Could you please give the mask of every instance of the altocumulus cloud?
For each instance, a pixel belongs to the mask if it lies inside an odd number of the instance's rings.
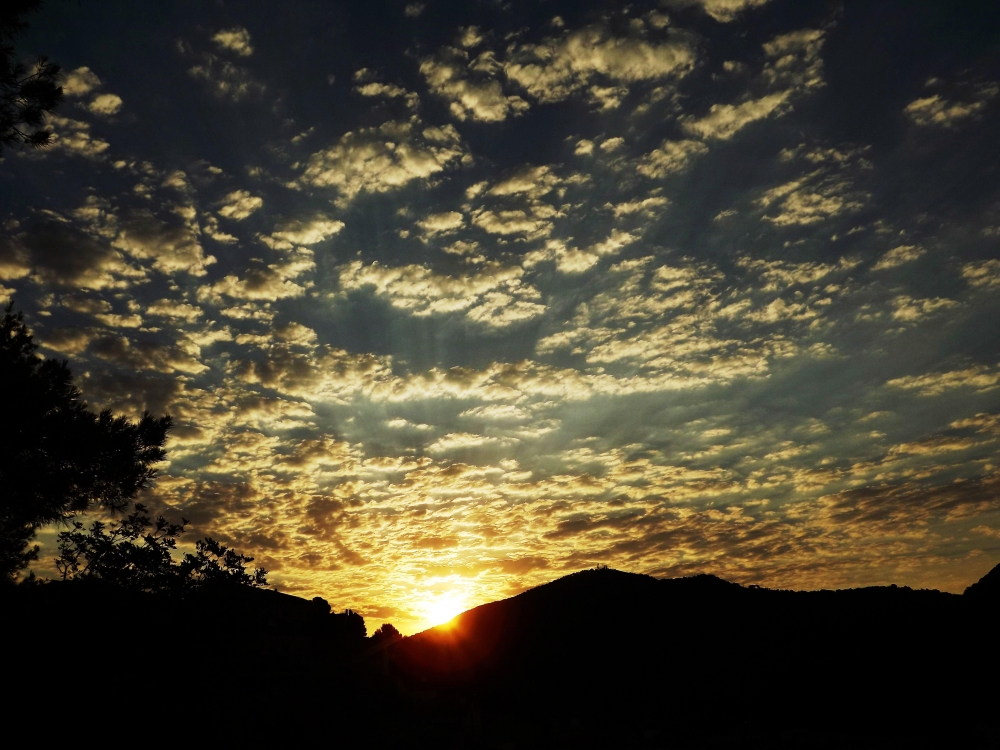
[[[135,6],[97,7],[70,32],[33,27],[65,70],[65,101],[50,120],[53,147],[5,157],[0,176],[9,186],[0,228],[0,279],[51,356],[68,357],[89,403],[135,415],[146,409],[175,416],[169,466],[147,501],[256,556],[288,592],[325,597],[413,632],[427,625],[420,601],[446,586],[471,606],[599,562],[661,576],[711,572],[745,582],[816,588],[892,582],[960,590],[996,562],[998,335],[1000,192],[989,163],[998,117],[996,72],[979,42],[949,39],[928,17],[988,36],[998,25],[989,5],[924,13],[771,0],[646,0],[615,8],[559,1],[553,4],[465,5],[443,14],[435,4],[359,5],[347,17],[332,5],[288,2],[278,25],[263,6],[187,7],[153,22]],[[131,59],[129,77],[99,32],[111,15],[150,43]],[[892,96],[878,98],[856,74],[860,60],[875,83],[885,77],[878,60],[902,58],[920,48],[922,65],[894,70]]]

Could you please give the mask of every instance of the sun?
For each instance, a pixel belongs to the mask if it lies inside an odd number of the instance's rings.
[[[454,592],[444,592],[431,597],[423,603],[424,619],[431,627],[448,623],[468,608],[465,598]]]

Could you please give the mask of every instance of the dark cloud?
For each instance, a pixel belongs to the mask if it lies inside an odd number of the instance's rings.
[[[958,480],[945,486],[931,486],[915,483],[896,485],[877,485],[850,490],[820,499],[821,515],[832,525],[843,528],[849,526],[861,527],[865,531],[877,530],[882,533],[888,533],[913,530],[938,520],[958,520],[1000,509],[1000,476],[994,475],[981,478]]]
[[[15,270],[8,275],[15,277],[27,276],[41,286],[62,289],[102,289],[128,286],[135,277],[142,277],[107,241],[93,238],[69,223],[52,219],[43,219],[33,223],[24,231],[0,243],[0,263]]]

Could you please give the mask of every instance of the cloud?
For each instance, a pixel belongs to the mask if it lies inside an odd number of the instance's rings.
[[[970,388],[980,392],[991,390],[1000,384],[1000,369],[981,366],[977,366],[960,370],[941,372],[912,376],[905,376],[887,381],[886,386],[907,390],[916,390],[922,396],[932,396],[939,395],[947,391],[962,388]]]
[[[123,288],[144,280],[145,276],[142,270],[128,263],[125,258],[105,241],[94,238],[65,222],[45,219],[13,237],[0,237],[0,280],[12,280],[28,277],[38,284],[64,288],[97,290]]]
[[[263,206],[263,201],[261,197],[252,195],[246,190],[237,190],[227,194],[220,202],[222,206],[216,210],[219,215],[230,219],[241,220],[246,218]]]
[[[124,315],[120,314],[96,314],[95,318],[109,328],[115,329],[128,328],[138,328],[144,324],[143,318],[137,314]]]
[[[476,26],[470,26],[459,29],[458,46],[467,49],[474,48],[483,42],[485,37],[480,28]]]
[[[773,86],[783,86],[792,91],[800,93],[821,88],[824,84],[822,77],[823,64],[819,54],[824,42],[824,32],[817,29],[803,29],[776,36],[762,47],[768,60],[761,74],[763,80]]]
[[[667,140],[658,148],[643,157],[636,168],[639,173],[651,178],[658,179],[683,170],[697,157],[708,153],[708,148],[702,142],[691,140],[672,141]]]
[[[431,215],[417,222],[417,224],[428,236],[432,236],[443,233],[448,233],[456,230],[464,226],[464,217],[460,212],[450,211]]]
[[[84,66],[73,70],[66,74],[62,86],[64,95],[68,97],[82,97],[103,86],[100,78],[88,67]],[[87,105],[81,103],[76,106],[86,109],[92,113],[104,117],[109,117],[119,113],[123,103],[121,97],[112,93],[97,94]]]
[[[909,323],[916,323],[940,311],[955,307],[957,303],[950,299],[940,298],[915,299],[907,295],[899,295],[892,300],[893,311],[892,315],[893,319]]]
[[[108,313],[112,311],[112,306],[107,300],[72,293],[61,296],[60,302],[62,307],[84,314],[93,315],[100,313]]]
[[[479,261],[485,260],[485,257],[481,255],[476,255],[480,249],[479,243],[460,240],[458,240],[440,248],[445,252],[454,255],[462,256]]]
[[[287,221],[283,223],[268,236],[260,236],[261,241],[276,250],[290,250],[296,245],[311,245],[316,244],[340,232],[345,226],[344,221],[332,220],[322,216],[318,216],[311,219],[300,219]]]
[[[960,479],[948,485],[927,486],[914,482],[870,486],[843,491],[820,499],[821,512],[829,524],[838,528],[861,527],[870,535],[907,531],[911,533],[933,520],[954,520],[971,517],[995,508],[1000,476],[978,479]]]
[[[804,161],[819,168],[767,191],[757,200],[757,204],[767,210],[761,218],[777,226],[803,226],[818,223],[839,215],[859,210],[864,206],[869,196],[854,187],[853,176],[871,168],[870,163],[862,156],[863,150],[843,151],[832,149],[812,149],[783,154],[782,161]]]
[[[84,96],[102,85],[98,76],[88,67],[84,66],[75,69],[67,73],[62,85],[64,95],[70,97],[79,97]]]
[[[120,110],[123,103],[121,98],[117,95],[110,93],[104,93],[96,96],[87,107],[90,112],[105,117],[117,114]]]
[[[694,6],[699,6],[709,15],[717,21],[725,23],[734,21],[740,14],[749,9],[762,6],[769,0],[667,0],[667,7],[682,8]]]
[[[57,328],[46,331],[40,342],[43,347],[65,354],[77,355],[84,351],[96,334],[93,330],[76,327],[71,328]]]
[[[858,266],[858,261],[841,258],[837,264],[826,264],[814,262],[797,263],[782,261],[768,261],[743,258],[737,261],[738,265],[760,275],[765,284],[760,289],[765,292],[782,291],[793,286],[813,284],[836,272],[847,272]]]
[[[747,101],[737,105],[723,104],[713,104],[710,108],[708,114],[699,119],[688,118],[683,121],[683,126],[688,132],[706,139],[728,139],[749,124],[758,120],[765,119],[773,113],[782,114],[787,111],[786,105],[789,98],[789,92],[783,91]]]
[[[340,268],[340,288],[345,292],[371,289],[379,296],[386,298],[393,306],[405,310],[416,316],[463,312],[468,319],[495,327],[504,327],[520,321],[536,317],[544,312],[545,306],[539,303],[540,295],[534,288],[522,282],[523,269],[519,267],[504,267],[497,264],[488,264],[473,275],[449,275],[437,274],[423,266],[411,265],[392,268],[375,264],[365,265],[358,260]]]
[[[856,263],[850,260],[835,264],[741,261],[739,265],[762,277],[764,281],[746,280],[738,287],[716,267],[686,257],[668,265],[655,266],[653,257],[626,260],[606,270],[607,289],[580,304],[560,329],[538,340],[536,352],[543,356],[560,352],[586,358],[587,364],[614,367],[618,392],[652,392],[769,377],[773,361],[797,356],[830,357],[830,347],[802,344],[788,334],[797,326],[807,330],[811,322],[822,319],[830,303],[830,274],[846,274]],[[775,296],[794,286],[799,286],[794,295]]]
[[[727,140],[749,124],[775,115],[780,116],[790,111],[793,97],[823,87],[822,62],[819,53],[824,41],[823,31],[805,29],[777,36],[762,46],[768,61],[760,74],[760,83],[777,91],[755,98],[749,98],[738,104],[713,104],[705,116],[697,118],[688,115],[681,119],[685,130],[704,139]]]
[[[601,110],[609,110],[616,109],[630,92],[628,87],[623,85],[605,86],[591,85],[587,90],[587,98],[590,103],[596,106]]]
[[[572,247],[568,247],[562,240],[549,240],[542,249],[533,251],[525,255],[522,264],[525,268],[532,268],[542,262],[549,261],[555,261],[557,270],[562,273],[572,274],[584,272],[595,265],[599,261],[599,257],[596,253],[583,251]]]
[[[533,240],[548,236],[554,227],[553,220],[562,215],[559,208],[540,199],[552,193],[561,197],[566,186],[587,180],[583,175],[560,176],[549,166],[534,166],[526,165],[487,189],[488,183],[478,183],[466,191],[469,198],[481,195],[486,201],[484,205],[472,210],[471,217],[472,224],[491,234],[500,235],[522,235],[524,240]]]
[[[425,127],[415,118],[409,121],[391,121],[375,128],[364,128],[347,133],[332,147],[315,153],[309,158],[298,183],[315,187],[333,187],[339,191],[341,203],[349,202],[362,192],[380,193],[397,189],[413,181],[429,179],[461,159],[463,152],[459,135],[452,126]]]
[[[102,159],[110,144],[100,138],[91,135],[89,123],[55,115],[49,115],[48,124],[53,134],[53,139],[49,148],[54,151],[63,151],[72,155],[95,160]]]
[[[189,225],[159,219],[146,209],[130,212],[121,222],[121,229],[113,244],[136,259],[152,259],[154,269],[168,275],[184,273],[197,277],[205,275],[207,267],[216,262],[215,256],[206,255],[195,233]]]
[[[660,196],[654,196],[640,200],[635,200],[613,205],[609,203],[604,206],[611,209],[616,218],[638,214],[644,214],[651,217],[660,214],[669,205],[670,201]]]
[[[230,51],[242,57],[250,56],[253,52],[250,35],[247,29],[238,26],[230,29],[221,30],[214,35],[211,39],[218,45],[221,50]]]
[[[408,94],[407,90],[394,84],[389,84],[377,82],[372,82],[356,87],[353,89],[363,96],[370,97],[376,97],[380,96],[390,98],[404,97]]]
[[[131,339],[127,336],[110,333],[102,333],[94,338],[87,347],[87,352],[101,359],[120,365],[138,370],[166,373],[179,373],[196,374],[204,372],[209,369],[189,352],[175,343],[161,343],[142,338]]]
[[[972,417],[950,422],[949,427],[956,429],[975,429],[975,432],[996,435],[1000,435],[1000,413],[979,413]]]
[[[606,239],[592,245],[585,250],[569,247],[561,240],[549,240],[544,248],[531,252],[524,256],[522,263],[526,268],[531,268],[541,262],[553,260],[561,273],[580,273],[592,267],[603,257],[617,254],[624,247],[638,240],[636,236],[618,229],[614,229]]]
[[[526,111],[529,105],[520,96],[506,96],[497,77],[503,69],[488,50],[470,62],[467,51],[445,46],[432,58],[425,58],[419,66],[431,92],[448,101],[451,114],[461,121],[469,118],[486,122],[499,122],[510,116],[516,116]]]
[[[259,358],[238,363],[233,372],[239,380],[249,383],[257,383],[285,394],[303,398],[314,404],[326,402],[344,403],[372,390],[381,383],[391,380],[391,359],[370,354],[353,354],[341,349],[322,346],[315,351],[307,353],[296,352],[286,345],[270,346]]]
[[[510,575],[523,575],[532,571],[544,569],[548,568],[549,562],[544,557],[530,556],[517,558],[498,560],[496,564],[503,573]]]
[[[200,56],[201,62],[189,68],[188,72],[191,77],[205,81],[209,84],[211,90],[219,99],[228,99],[235,102],[262,94],[265,89],[265,85],[253,79],[248,70],[229,61],[220,60],[216,55],[206,53]]]
[[[365,97],[381,97],[389,99],[394,99],[399,98],[404,99],[408,107],[412,110],[416,110],[419,106],[420,101],[418,95],[394,84],[390,84],[372,81],[356,87],[353,90]]]
[[[595,79],[624,84],[658,80],[673,76],[683,76],[693,68],[696,56],[693,44],[686,36],[672,35],[663,42],[652,42],[642,37],[615,37],[605,25],[591,25],[578,30],[567,32],[558,37],[548,38],[538,44],[527,44],[511,47],[504,68],[510,80],[523,87],[531,96],[544,103],[561,101],[576,93],[587,90]]]
[[[277,340],[291,344],[303,345],[308,346],[316,343],[317,337],[315,331],[295,321],[289,321],[289,322],[275,328],[273,334]]]
[[[893,446],[888,453],[889,457],[904,455],[915,455],[919,456],[928,455],[932,456],[957,451],[962,451],[977,445],[977,441],[969,438],[954,436],[937,436],[910,443],[903,443]]]
[[[163,187],[171,188],[183,193],[189,193],[191,190],[191,184],[186,173],[181,170],[175,170],[171,172],[162,180],[161,185]]]
[[[526,166],[519,169],[513,174],[497,183],[487,191],[487,195],[500,196],[508,196],[523,195],[532,199],[540,198],[558,187],[563,182],[550,166]]]
[[[237,242],[237,238],[225,232],[220,229],[218,219],[214,216],[208,215],[203,217],[203,221],[202,232],[215,241],[225,244],[231,244]]]
[[[872,268],[873,271],[887,270],[898,267],[914,260],[922,256],[926,253],[925,249],[918,246],[906,245],[896,247],[889,250]]]
[[[0,281],[10,281],[26,277],[32,271],[32,261],[28,248],[24,246],[22,241],[6,235],[0,235]]]
[[[185,303],[178,302],[174,300],[160,299],[149,304],[146,309],[147,315],[173,318],[185,321],[191,323],[195,321],[203,315],[201,308]]]
[[[528,411],[516,406],[508,404],[488,404],[468,409],[460,413],[458,417],[465,418],[480,419],[489,421],[512,422],[524,421],[530,419],[531,415]]]
[[[863,207],[863,202],[851,196],[850,182],[834,177],[824,177],[814,173],[806,177],[791,181],[765,192],[757,202],[764,208],[774,207],[778,212],[765,213],[763,219],[778,226],[807,225],[820,222],[845,212],[854,211]]]
[[[413,423],[403,418],[394,418],[387,421],[386,425],[393,429],[414,429],[423,431],[433,429],[430,425],[419,423]]]
[[[312,252],[300,249],[287,261],[251,268],[245,271],[242,278],[232,274],[226,276],[212,284],[201,288],[198,292],[199,299],[221,305],[223,297],[239,300],[273,300],[299,297],[306,293],[307,284],[295,283],[299,277],[315,269]]]
[[[988,102],[1000,92],[1000,86],[993,84],[978,88],[971,101],[961,102],[950,101],[937,94],[927,97],[919,98],[909,103],[903,110],[905,115],[918,126],[951,128],[965,120],[978,116],[985,108]]]
[[[523,209],[502,209],[488,210],[483,208],[475,210],[472,215],[472,223],[490,234],[503,235],[523,234],[529,240],[545,237],[551,232],[553,225],[550,219],[558,213],[557,209],[545,203],[538,202]]]
[[[962,276],[973,288],[992,289],[1000,289],[1000,260],[993,259],[984,261],[966,263],[962,267]]]
[[[449,433],[430,444],[426,449],[428,453],[438,454],[484,447],[498,447],[510,445],[513,441],[508,438],[498,438],[469,433]]]
[[[421,15],[425,8],[425,3],[417,2],[407,4],[404,8],[404,15],[409,18],[415,18]]]

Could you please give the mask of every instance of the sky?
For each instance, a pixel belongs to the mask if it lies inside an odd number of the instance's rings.
[[[991,3],[813,2],[806,0],[666,0],[647,2],[234,2],[108,3],[49,0],[17,43],[23,56],[45,54],[63,67],[65,99],[50,119],[55,143],[42,151],[7,151],[0,165],[0,297],[14,300],[47,356],[67,359],[89,405],[135,416],[145,409],[176,420],[161,478],[143,500],[154,509],[256,557],[279,589],[361,612],[370,631],[386,620],[410,634],[468,608],[597,564],[663,577],[710,573],[745,584],[805,590],[894,583],[960,592],[1000,560],[1000,6]]]

